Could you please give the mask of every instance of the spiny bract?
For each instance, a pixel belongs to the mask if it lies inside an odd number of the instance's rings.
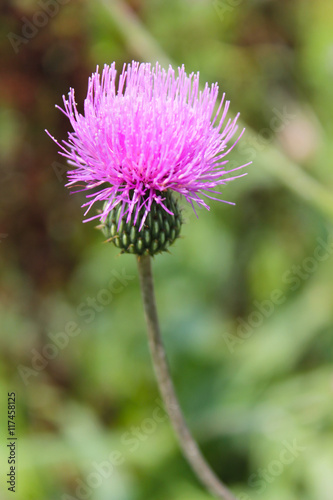
[[[136,224],[134,224],[134,214],[128,223],[121,214],[121,206],[113,208],[108,214],[105,223],[100,226],[105,236],[116,245],[115,246],[121,249],[121,253],[129,253],[141,255],[153,255],[167,250],[179,236],[182,222],[181,216],[177,201],[173,197],[170,191],[166,191],[164,203],[173,215],[165,211],[160,205],[153,203],[150,211],[145,220],[143,227],[140,230],[141,221],[144,216],[144,207],[140,210]]]

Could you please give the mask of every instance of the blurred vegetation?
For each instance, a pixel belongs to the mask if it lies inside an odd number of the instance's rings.
[[[254,160],[248,176],[223,188],[223,199],[236,201],[236,208],[212,201],[210,213],[200,209],[198,220],[185,208],[184,238],[176,242],[171,254],[155,257],[156,289],[163,333],[178,394],[191,428],[212,466],[242,500],[332,500],[333,436],[332,390],[333,270],[332,248],[333,124],[333,4],[324,0],[216,0],[145,0],[88,2],[83,0],[51,2],[54,9],[34,35],[19,41],[27,21],[42,24],[45,18],[35,16],[48,1],[1,0],[0,74],[1,284],[0,447],[1,499],[13,498],[7,490],[7,392],[16,391],[18,452],[17,500],[203,500],[212,498],[202,490],[182,457],[169,424],[162,413],[147,345],[135,261],[131,256],[118,257],[116,249],[105,243],[93,223],[81,224],[80,195],[70,196],[65,186],[65,167],[43,128],[64,139],[69,126],[64,116],[53,107],[74,86],[79,104],[84,100],[88,77],[97,65],[116,61],[118,68],[132,60],[184,63],[188,72],[200,70],[201,81],[218,82],[248,127],[242,146],[231,156],[232,165]],[[115,272],[125,273],[127,282],[116,281],[119,292],[110,294],[109,282]],[[96,464],[108,461],[105,477],[95,475]]]

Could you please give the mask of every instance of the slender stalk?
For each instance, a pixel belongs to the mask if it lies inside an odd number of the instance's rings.
[[[217,498],[225,500],[236,500],[236,498],[218,478],[212,470],[204,458],[196,442],[192,436],[187,426],[178,401],[170,374],[167,359],[160,332],[159,324],[156,306],[152,273],[151,260],[150,256],[142,256],[138,258],[138,267],[144,307],[151,353],[154,367],[157,378],[160,391],[167,411],[184,454],[196,475],[212,494]]]

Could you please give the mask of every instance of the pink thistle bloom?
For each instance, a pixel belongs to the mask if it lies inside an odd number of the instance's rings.
[[[249,164],[226,170],[226,157],[243,134],[244,129],[229,148],[228,144],[238,130],[237,121],[239,115],[225,122],[230,102],[224,102],[224,93],[216,114],[214,109],[218,96],[218,87],[216,83],[210,86],[206,83],[203,91],[199,91],[199,73],[187,75],[183,65],[176,74],[171,65],[166,72],[157,62],[156,66],[134,62],[124,66],[117,85],[115,63],[110,66],[105,65],[101,76],[98,69],[89,79],[87,96],[84,102],[84,115],[78,112],[73,89],[69,91],[68,98],[63,96],[64,109],[59,108],[69,118],[73,131],[68,133],[68,140],[60,143],[50,136],[61,149],[60,154],[66,158],[73,169],[68,172],[68,187],[85,185],[83,191],[94,190],[87,195],[85,216],[97,201],[106,200],[102,213],[90,217],[87,221],[99,217],[104,222],[110,210],[122,203],[122,213],[130,220],[133,212],[135,225],[141,207],[145,209],[140,228],[141,229],[154,201],[172,214],[164,204],[163,192],[170,190],[180,193],[194,207],[194,202],[210,210],[201,196],[233,204],[212,196],[216,187],[247,174],[229,175]]]

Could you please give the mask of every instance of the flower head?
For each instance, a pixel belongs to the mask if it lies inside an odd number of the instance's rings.
[[[226,157],[243,133],[228,147],[237,130],[237,117],[224,123],[230,102],[224,102],[224,95],[216,113],[214,109],[218,95],[218,85],[205,86],[203,91],[199,91],[199,74],[186,74],[184,67],[178,68],[178,75],[171,67],[166,71],[157,64],[154,68],[149,64],[133,63],[123,67],[117,86],[115,63],[110,66],[105,65],[101,76],[98,69],[89,79],[87,96],[84,102],[84,114],[78,112],[73,89],[69,92],[68,98],[63,97],[64,107],[63,112],[69,119],[74,131],[68,132],[68,141],[57,142],[61,149],[60,154],[67,158],[69,165],[74,168],[68,172],[68,187],[84,185],[83,190],[88,191],[85,216],[96,201],[105,200],[103,213],[91,216],[88,220],[98,217],[104,222],[108,214],[117,206],[122,206],[121,212],[130,220],[133,214],[135,224],[140,210],[145,209],[140,224],[141,229],[154,201],[170,213],[164,202],[167,189],[179,193],[194,207],[193,202],[210,209],[202,197],[215,199],[216,187],[245,174],[229,175],[245,165],[230,170],[226,169]]]

